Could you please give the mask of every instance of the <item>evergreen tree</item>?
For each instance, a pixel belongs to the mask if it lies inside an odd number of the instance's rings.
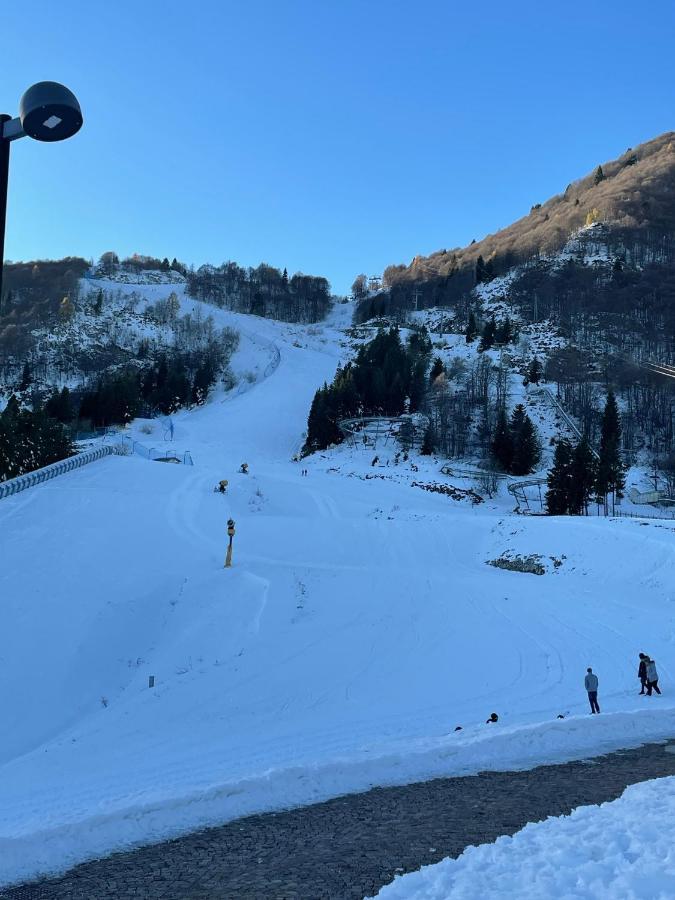
[[[426,358],[419,358],[415,364],[411,381],[409,395],[410,401],[409,410],[411,413],[419,410],[424,400],[427,386],[426,371]]]
[[[596,170],[594,177],[594,184],[596,185],[600,183],[605,178],[601,165],[599,165]]]
[[[486,266],[482,256],[483,255],[479,255],[476,263],[475,272],[475,279],[477,285],[485,282],[488,280],[487,277]]]
[[[425,429],[422,446],[420,451],[421,455],[431,455],[435,452],[436,438],[435,430],[431,421]]]
[[[510,428],[513,445],[513,456],[511,466],[511,472],[516,475],[525,475],[530,473],[536,466],[540,458],[541,451],[535,428],[530,418],[525,411],[523,405],[519,404],[514,409],[510,424]]]
[[[542,366],[537,357],[534,357],[529,365],[527,373],[527,380],[531,383],[538,384],[541,379],[543,373]]]
[[[609,390],[602,418],[599,457],[595,484],[596,492],[599,502],[603,502],[607,513],[607,496],[612,493],[612,512],[614,512],[615,500],[623,498],[623,490],[625,486],[625,479],[624,468],[621,461],[620,450],[622,431],[618,407],[614,393]]]
[[[438,357],[436,357],[432,365],[430,373],[429,378],[430,383],[433,384],[438,377],[445,372],[445,367],[443,361]]]
[[[484,325],[479,346],[479,352],[483,352],[491,348],[494,342],[496,329],[496,322],[493,315],[490,320]]]
[[[281,280],[282,282],[282,287],[286,292],[289,286],[289,281],[288,274],[286,266],[283,271]]]
[[[31,384],[33,380],[31,370],[27,360],[24,365],[20,382],[18,387],[19,391],[25,391]]]
[[[496,343],[501,344],[507,344],[512,340],[513,332],[512,324],[510,318],[507,316],[496,328],[494,338]]]
[[[507,419],[505,407],[501,406],[491,447],[493,455],[503,471],[509,472],[511,469],[514,448],[512,436]]]
[[[470,343],[474,340],[478,333],[478,328],[476,318],[474,313],[472,309],[469,314],[468,321],[465,334],[466,334],[466,342]]]
[[[55,391],[47,401],[44,408],[47,415],[63,424],[67,424],[73,420],[74,416],[69,389],[64,386],[61,391]]]
[[[104,294],[101,288],[97,293],[96,298],[93,305],[93,313],[97,316],[101,314],[103,305]]]
[[[583,438],[577,445],[573,452],[570,471],[569,513],[576,515],[586,515],[589,501],[592,495],[596,478],[596,462],[587,439]]]
[[[548,489],[546,495],[546,507],[548,515],[566,515],[569,511],[572,471],[572,449],[570,443],[564,440],[559,440],[556,445],[553,464],[547,475]]]

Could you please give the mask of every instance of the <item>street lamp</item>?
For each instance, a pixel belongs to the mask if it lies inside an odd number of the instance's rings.
[[[64,140],[74,135],[81,128],[83,120],[79,104],[74,94],[67,87],[55,82],[46,81],[37,83],[28,89],[21,98],[19,105],[19,117],[13,118],[6,114],[0,114],[0,304],[2,300],[2,273],[4,261],[4,246],[9,160],[9,146],[11,141],[27,136],[42,142],[52,142]]]

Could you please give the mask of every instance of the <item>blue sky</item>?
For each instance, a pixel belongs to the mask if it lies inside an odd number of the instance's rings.
[[[358,272],[379,273],[389,263],[408,262],[416,254],[462,245],[506,225],[602,162],[673,127],[675,5],[671,0],[545,3],[366,0],[262,2],[181,2],[61,0],[56,2],[3,3],[0,110],[15,115],[22,91],[36,80],[61,80],[79,96],[86,121],[73,140],[49,146],[25,139],[12,145],[6,258],[24,259],[72,254],[97,257],[107,249],[174,257],[196,264],[233,259],[246,266],[261,262],[328,277],[337,292],[345,292]]]

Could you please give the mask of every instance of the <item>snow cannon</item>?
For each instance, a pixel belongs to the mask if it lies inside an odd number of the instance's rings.
[[[232,563],[232,544],[235,533],[235,522],[231,517],[227,523],[227,531],[229,542],[224,567],[231,567]]]

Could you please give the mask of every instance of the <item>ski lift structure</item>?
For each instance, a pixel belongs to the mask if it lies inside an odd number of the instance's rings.
[[[354,449],[383,447],[400,438],[407,430],[411,447],[420,444],[429,421],[428,417],[420,412],[396,417],[351,417],[339,421],[338,426],[349,443]]]

